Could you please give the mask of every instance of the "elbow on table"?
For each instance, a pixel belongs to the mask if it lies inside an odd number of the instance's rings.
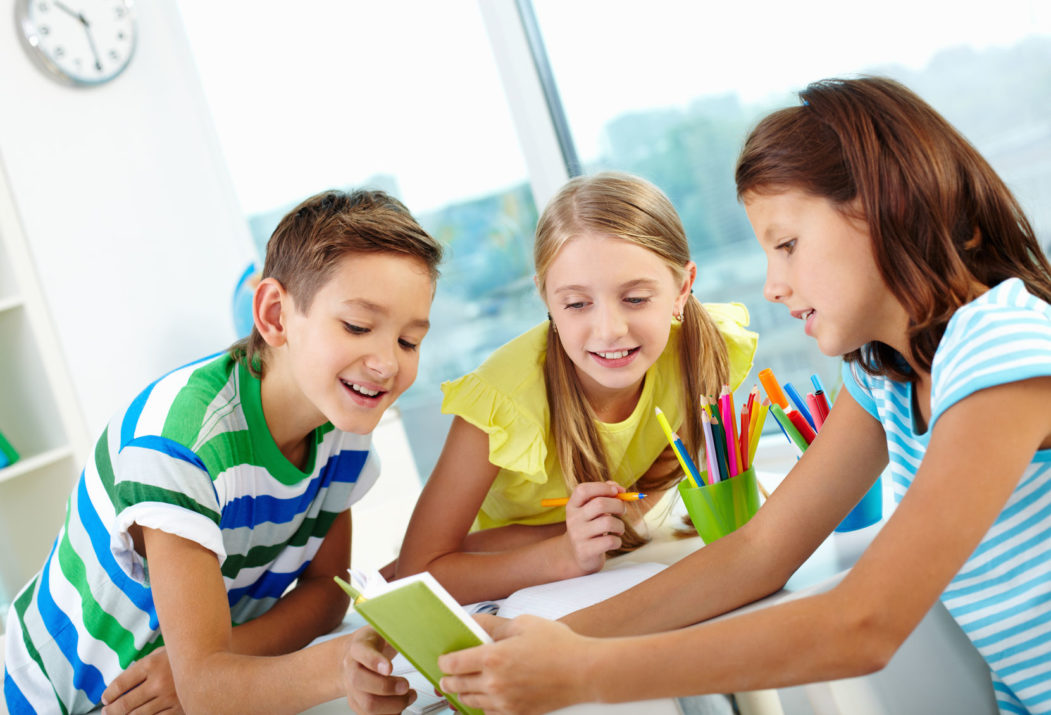
[[[902,632],[900,625],[888,616],[886,608],[856,606],[845,611],[849,614],[844,630],[844,642],[850,665],[851,676],[867,675],[881,670],[886,667],[908,635],[908,631]]]

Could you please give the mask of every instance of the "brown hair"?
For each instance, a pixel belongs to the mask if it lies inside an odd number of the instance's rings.
[[[569,181],[549,203],[538,221],[533,255],[540,289],[543,294],[548,269],[564,244],[590,231],[628,241],[655,253],[667,264],[678,281],[685,277],[685,267],[690,258],[687,238],[680,220],[669,199],[658,188],[641,178],[616,172],[604,172],[588,177],[578,177]],[[552,434],[567,488],[571,490],[579,483],[608,480],[610,468],[595,422],[596,417],[582,389],[575,367],[562,345],[552,322],[548,329],[545,375]],[[689,453],[696,456],[703,444],[699,399],[702,394],[716,394],[729,377],[729,363],[726,344],[711,318],[692,294],[686,302],[680,333],[679,363],[684,385],[683,424],[679,432]],[[640,491],[663,490],[684,476],[677,470],[635,482]],[[636,548],[645,541],[626,523],[622,551]]]
[[[793,188],[830,201],[846,216],[856,216],[858,207],[867,224],[875,260],[883,280],[909,315],[909,343],[914,361],[927,372],[947,324],[956,309],[978,296],[978,284],[992,287],[1010,277],[1019,277],[1033,294],[1051,302],[1051,266],[1040,248],[1032,228],[1011,191],[974,147],[934,109],[903,85],[887,78],[865,77],[854,79],[831,79],[813,83],[799,94],[803,105],[776,111],[761,121],[747,139],[735,169],[738,199],[749,193],[774,193]],[[912,379],[898,352],[877,341],[843,356],[869,372],[903,380]]]
[[[289,212],[280,222],[269,239],[261,278],[273,277],[289,292],[300,312],[308,311],[317,292],[329,279],[340,258],[349,253],[392,253],[417,258],[427,266],[433,282],[437,280],[443,252],[441,245],[424,231],[401,202],[380,190],[357,190],[349,193],[331,189],[310,197]],[[254,326],[250,335],[231,346],[230,351],[235,358],[243,359],[254,374],[260,377],[265,369],[267,344]]]

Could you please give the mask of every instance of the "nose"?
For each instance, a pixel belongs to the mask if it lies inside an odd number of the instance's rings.
[[[790,292],[786,282],[778,275],[768,262],[766,274],[766,278],[763,288],[763,292],[765,299],[771,302],[782,302]]]
[[[395,353],[397,345],[389,345],[386,341],[382,341],[365,356],[365,367],[380,380],[386,380],[397,374],[398,364]]]
[[[598,306],[595,330],[599,338],[606,341],[613,340],[627,333],[627,323],[618,305],[606,303]]]

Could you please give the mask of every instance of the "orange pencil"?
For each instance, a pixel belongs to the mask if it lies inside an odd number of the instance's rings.
[[[569,500],[568,496],[561,498],[546,498],[541,500],[541,507],[550,507],[565,506]],[[645,498],[646,494],[635,492],[621,492],[614,497],[626,501],[633,501]]]

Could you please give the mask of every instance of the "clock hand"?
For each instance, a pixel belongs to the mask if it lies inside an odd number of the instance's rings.
[[[82,14],[74,11],[58,0],[54,0],[54,5],[61,10],[74,17],[83,24],[85,25],[87,24]]]
[[[84,27],[92,53],[95,59],[95,66],[98,71],[101,72],[103,68],[98,54],[91,30],[90,30],[87,22],[81,17],[82,22],[84,23]]]

